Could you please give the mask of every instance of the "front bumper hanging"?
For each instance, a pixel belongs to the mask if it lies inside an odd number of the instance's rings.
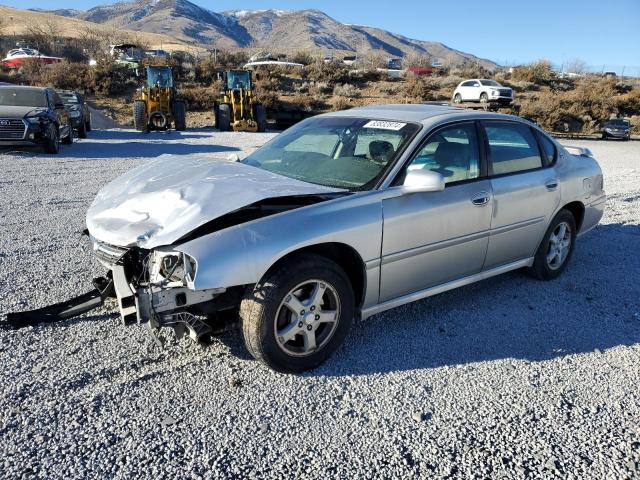
[[[112,278],[99,277],[93,280],[94,290],[69,300],[38,309],[23,312],[9,313],[5,321],[0,321],[0,328],[17,329],[38,325],[42,323],[52,323],[75,317],[92,310],[101,306],[107,298],[115,296],[115,292]]]

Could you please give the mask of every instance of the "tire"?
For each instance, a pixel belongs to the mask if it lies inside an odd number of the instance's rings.
[[[231,110],[229,104],[220,104],[218,108],[218,112],[216,120],[216,127],[221,131],[229,131],[231,127]]]
[[[146,106],[145,102],[139,100],[135,100],[133,106],[134,126],[137,131],[146,131],[148,127],[148,122],[147,117]]]
[[[291,373],[299,373],[316,367],[329,358],[342,343],[350,330],[355,310],[353,289],[344,271],[333,261],[315,254],[307,254],[293,257],[268,272],[259,283],[245,294],[240,307],[240,317],[245,345],[251,355],[276,371]],[[307,302],[322,284],[324,288],[313,305]],[[324,315],[328,321],[321,320]],[[292,337],[287,340],[287,333]]]
[[[457,92],[454,96],[453,101],[455,104],[459,104],[462,103],[462,99],[460,94],[458,93]]]
[[[91,120],[90,118],[85,124],[85,128],[86,132],[91,132],[92,129]]]
[[[78,137],[81,138],[87,138],[87,125],[84,121],[78,129]]]
[[[61,143],[65,145],[69,145],[73,144],[73,130],[71,126],[69,126],[69,132],[67,136],[61,139]]]
[[[59,154],[59,138],[57,130],[52,124],[48,131],[47,139],[44,145],[44,151],[49,154]]]
[[[551,280],[560,276],[567,266],[573,254],[577,232],[575,219],[570,211],[563,209],[554,218],[546,232],[535,256],[533,265],[530,270],[535,277],[541,280]],[[562,233],[562,226],[570,231]],[[568,240],[568,245],[565,249],[563,247]],[[558,240],[553,240],[558,238],[561,234],[563,236]],[[558,246],[558,241],[562,242]],[[551,261],[549,259],[553,257]]]
[[[488,96],[487,94],[483,92],[480,96],[480,102],[483,103],[488,103]]]
[[[267,119],[266,110],[263,104],[256,104],[254,110],[255,119],[257,124],[257,132],[265,132],[267,128]]]
[[[186,130],[186,104],[182,101],[176,101],[173,106],[174,126],[177,131],[182,131]]]
[[[607,138],[607,136],[604,132],[602,135],[602,140],[606,140]]]

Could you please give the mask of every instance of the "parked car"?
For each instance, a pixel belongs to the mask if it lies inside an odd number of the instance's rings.
[[[58,91],[60,97],[68,110],[72,128],[77,131],[79,138],[87,138],[87,132],[91,131],[91,115],[90,110],[82,95],[77,92],[69,91]]]
[[[97,258],[109,269],[124,322],[150,322],[154,328],[172,326],[197,338],[206,333],[221,311],[239,311],[245,345],[252,355],[278,371],[299,372],[316,366],[329,357],[345,339],[354,318],[365,319],[386,310],[515,269],[528,268],[538,279],[551,280],[561,275],[570,261],[578,236],[594,228],[601,218],[606,200],[601,169],[586,149],[567,150],[535,125],[513,116],[430,105],[391,105],[353,109],[311,117],[287,130],[243,160],[225,162],[201,157],[183,158],[177,168],[175,160],[161,158],[137,167],[101,189],[87,213],[87,228]]]
[[[602,139],[612,138],[616,138],[626,140],[630,140],[632,126],[629,120],[625,119],[611,119],[605,123],[602,132]]]
[[[68,113],[59,95],[52,89],[48,88],[17,86],[0,86],[0,146],[18,146],[41,145],[47,153],[57,154],[59,150],[59,143],[73,144],[73,133]]]
[[[456,103],[468,102],[495,103],[510,104],[513,99],[513,89],[504,87],[494,80],[482,79],[472,79],[461,82],[456,88],[453,95],[453,102]]]

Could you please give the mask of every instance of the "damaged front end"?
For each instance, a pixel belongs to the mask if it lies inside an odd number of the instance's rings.
[[[179,338],[186,333],[194,340],[201,341],[214,331],[217,314],[221,311],[234,308],[239,302],[241,292],[239,288],[232,289],[220,288],[205,290],[194,290],[193,286],[197,265],[195,260],[184,253],[167,248],[160,248],[149,251],[137,247],[125,249],[108,245],[91,238],[94,250],[98,259],[109,268],[114,290],[122,320],[125,325],[138,324],[147,324],[154,329],[165,327],[173,328]],[[116,257],[113,253],[117,251],[120,255]]]

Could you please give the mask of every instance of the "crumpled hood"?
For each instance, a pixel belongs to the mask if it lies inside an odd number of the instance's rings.
[[[285,177],[241,163],[210,159],[199,156],[183,157],[179,158],[167,156],[151,161],[124,174],[100,190],[87,212],[86,222],[90,234],[100,241],[123,247],[134,246],[149,248],[171,244],[201,225],[225,214],[264,199],[285,196],[338,192],[342,190],[312,184]]]

